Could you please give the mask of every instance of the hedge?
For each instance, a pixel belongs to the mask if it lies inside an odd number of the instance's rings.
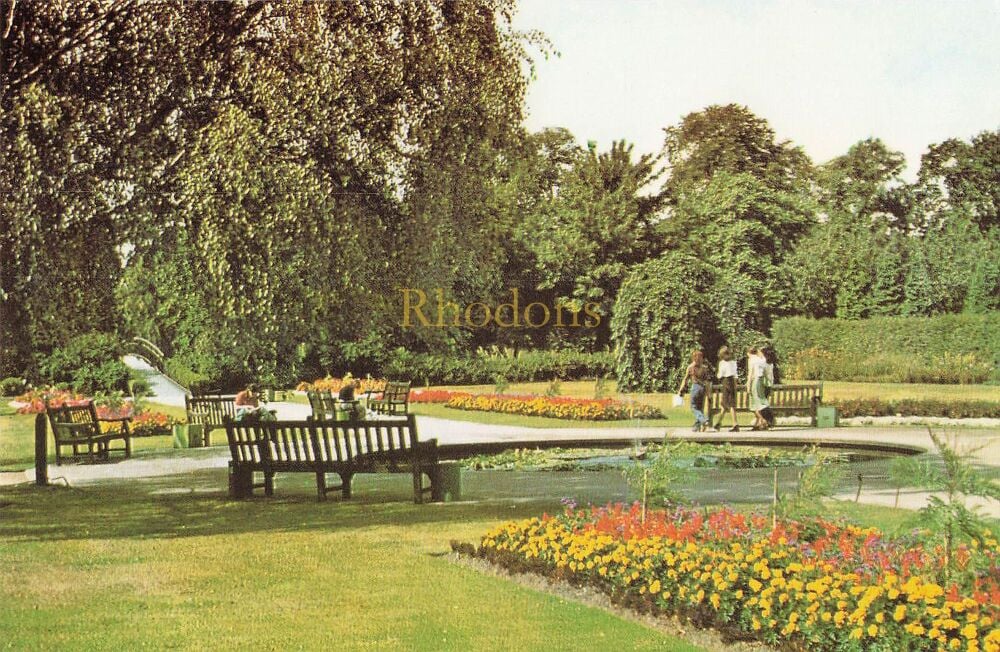
[[[783,365],[783,372],[787,378],[882,382],[978,383],[1000,380],[1000,311],[977,315],[958,314],[929,317],[885,317],[863,320],[788,318],[776,321],[772,328],[772,339]]]
[[[383,377],[397,379],[409,379],[416,385],[470,385],[493,384],[499,381],[512,382],[529,382],[559,379],[566,380],[603,377],[613,373],[614,363],[613,355],[608,352],[589,353],[570,351],[525,351],[515,357],[503,355],[451,356],[431,354],[416,354],[397,348],[383,370]]]

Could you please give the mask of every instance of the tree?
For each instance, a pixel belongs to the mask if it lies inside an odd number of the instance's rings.
[[[686,115],[679,124],[667,128],[663,153],[667,162],[669,175],[663,187],[663,194],[671,204],[676,204],[684,194],[704,187],[716,173],[724,171],[734,174],[746,173],[764,182],[773,189],[785,191],[803,190],[811,177],[811,163],[801,149],[786,141],[776,141],[775,134],[766,121],[753,114],[747,107],[734,104],[710,106],[703,110]]]
[[[1000,225],[1000,131],[983,131],[967,143],[958,139],[949,139],[939,144],[931,145],[921,159],[917,188],[920,199],[921,227],[931,228],[959,218],[965,218],[978,226],[983,233]]]
[[[472,187],[488,187],[503,142],[520,122],[524,88],[522,40],[510,28],[511,3],[504,0],[455,3],[431,0],[403,3],[131,3],[106,0],[87,3],[20,3],[4,0],[3,74],[6,82],[0,115],[0,189],[2,229],[0,296],[4,315],[16,315],[17,325],[4,325],[4,343],[35,331],[53,305],[29,306],[30,280],[41,278],[40,245],[78,225],[97,234],[99,269],[87,274],[74,255],[50,270],[53,277],[85,277],[111,295],[121,269],[112,274],[108,251],[162,279],[152,265],[178,266],[181,255],[192,268],[193,299],[179,323],[198,335],[168,328],[178,339],[164,344],[177,349],[195,340],[255,341],[258,325],[250,317],[249,303],[289,325],[266,324],[256,352],[219,346],[262,373],[282,366],[304,346],[330,365],[377,356],[361,339],[373,333],[391,335],[398,319],[395,288],[432,279],[449,288],[462,283],[467,260],[447,257],[465,237],[477,237],[482,228],[465,229],[464,214],[486,217],[482,195],[459,194]],[[450,197],[431,170],[455,170],[470,161],[466,182]],[[439,270],[425,275],[419,246],[447,255]],[[42,352],[54,344],[46,334],[31,344]],[[2,362],[24,367],[24,350]],[[165,257],[155,253],[174,241],[180,244]],[[108,302],[107,319],[115,320],[114,302]],[[454,210],[436,210],[450,200]]]
[[[696,348],[715,352],[722,341],[711,302],[711,291],[716,282],[716,274],[710,265],[685,252],[673,251],[634,267],[624,282],[615,303],[611,324],[616,356],[616,375],[619,387],[631,391],[667,391],[677,387],[681,371],[687,363],[691,351]]]

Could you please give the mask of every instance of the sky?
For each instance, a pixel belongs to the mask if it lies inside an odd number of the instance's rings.
[[[926,146],[954,137],[968,140],[982,131],[1000,129],[1000,0],[658,0],[519,0],[514,29],[543,31],[560,55],[546,58],[532,48],[536,69],[527,94],[527,127],[533,131],[555,126],[568,128],[582,146],[593,139],[602,151],[621,138],[635,145],[635,155],[662,149],[663,129],[712,104],[740,103],[768,122],[779,138],[801,146],[817,165],[845,153],[853,143],[875,136],[907,157],[906,179],[914,179]]]

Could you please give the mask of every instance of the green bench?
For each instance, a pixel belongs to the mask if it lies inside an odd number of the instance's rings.
[[[225,418],[236,418],[235,395],[217,395],[205,396],[185,396],[185,406],[188,424],[202,424],[202,441],[193,443],[193,448],[198,445],[211,446],[211,430],[225,428]]]
[[[273,495],[275,473],[300,472],[315,474],[318,498],[323,501],[329,491],[341,490],[344,499],[350,499],[352,479],[357,473],[410,472],[413,479],[414,502],[421,504],[428,493],[433,500],[443,500],[437,440],[419,441],[414,414],[404,418],[363,421],[267,421],[244,423],[227,418],[225,425],[231,456],[229,467],[229,493],[232,498],[252,497],[254,489],[263,488],[266,496]],[[337,474],[340,479],[340,485],[327,487],[326,474]],[[263,476],[263,482],[254,482],[257,473]]]
[[[128,424],[131,418],[99,419],[93,401],[78,405],[68,405],[52,406],[46,401],[45,406],[46,414],[53,433],[56,452],[56,464],[61,465],[64,459],[93,462],[109,460],[112,452],[122,452],[127,460],[131,455],[131,433]],[[107,431],[102,431],[101,423],[117,424]],[[112,447],[111,443],[120,440],[124,444],[120,447]],[[70,450],[69,455],[63,455],[63,450],[67,446]]]
[[[386,385],[379,398],[369,400],[369,408],[379,414],[396,415],[404,415],[408,413],[408,405],[411,382],[387,381]]]

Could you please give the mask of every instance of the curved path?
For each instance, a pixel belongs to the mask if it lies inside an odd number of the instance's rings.
[[[662,440],[665,435],[678,439],[696,439],[700,441],[736,441],[762,444],[803,443],[910,451],[930,451],[934,448],[926,427],[847,427],[822,429],[799,426],[786,426],[764,433],[741,432],[738,436],[727,432],[694,434],[688,428],[632,427],[549,429],[464,422],[417,415],[418,429],[422,439],[436,438],[445,447],[473,444],[493,444],[505,448],[531,447],[542,442],[629,442]],[[50,479],[62,477],[71,484],[102,479],[170,475],[208,468],[226,468],[231,457],[224,445],[210,448],[162,451],[107,465],[82,465],[50,466]],[[1000,429],[957,429],[948,433],[957,449],[968,451],[977,465],[996,479],[1000,473]],[[125,363],[144,374],[154,393],[153,400],[170,405],[184,406],[184,389],[137,357],[128,356]],[[280,419],[303,419],[312,413],[308,405],[288,402],[271,402],[268,407],[275,409]],[[862,497],[865,502],[892,505],[897,498],[894,490],[866,490]],[[926,504],[929,493],[913,491],[900,496],[900,507],[919,508]],[[1000,518],[1000,504],[971,502],[983,505],[985,513]],[[34,481],[34,469],[24,472],[25,480]],[[854,494],[846,495],[840,497],[854,499]]]

